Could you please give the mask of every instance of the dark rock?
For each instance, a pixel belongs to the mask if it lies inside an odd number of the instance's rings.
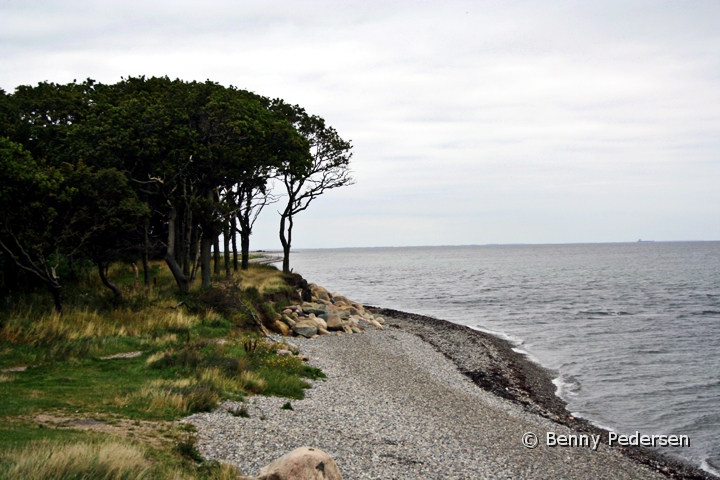
[[[298,335],[303,336],[307,338],[311,338],[312,336],[317,334],[317,325],[313,322],[307,319],[302,320],[297,322],[295,326],[291,330]]]

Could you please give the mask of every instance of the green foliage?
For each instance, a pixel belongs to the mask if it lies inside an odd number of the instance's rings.
[[[198,463],[205,461],[197,449],[197,436],[190,432],[186,432],[179,441],[175,444],[175,451],[183,457]]]
[[[217,236],[223,228],[235,232],[228,222],[231,217],[239,218],[243,239],[248,240],[256,214],[267,202],[255,202],[267,194],[268,180],[283,161],[286,166],[289,158],[307,158],[309,143],[288,120],[270,108],[270,100],[252,93],[212,82],[185,82],[166,78],[131,77],[109,86],[91,80],[64,85],[44,82],[34,86],[21,86],[11,95],[2,92],[0,110],[0,200],[6,206],[19,206],[0,215],[6,254],[22,268],[50,287],[60,310],[59,289],[64,280],[56,272],[65,257],[81,251],[99,265],[101,274],[107,263],[138,258],[141,252],[152,252],[155,246],[165,241],[170,253],[166,258],[182,291],[186,293],[193,238]],[[208,258],[202,257],[204,273],[209,269]],[[103,279],[107,286],[120,296],[120,291]],[[247,256],[247,241],[243,241],[243,254]]]
[[[323,375],[293,356],[277,356],[278,346],[253,335],[261,323],[274,322],[278,310],[271,300],[290,298],[294,292],[273,267],[252,266],[210,289],[210,255],[201,255],[203,289],[192,286],[198,243],[206,249],[221,231],[241,233],[242,259],[247,260],[250,233],[257,214],[269,200],[269,179],[281,173],[297,185],[324,177],[347,183],[348,143],[318,117],[247,91],[210,82],[187,82],[162,78],[130,77],[109,86],[89,79],[64,85],[45,82],[0,93],[0,290],[5,302],[0,307],[0,368],[30,365],[30,369],[0,374],[0,432],[12,431],[20,450],[0,461],[0,478],[12,471],[28,477],[45,478],[39,468],[52,456],[67,458],[61,478],[107,477],[98,453],[116,449],[134,459],[118,478],[176,478],[186,473],[199,478],[232,478],[235,470],[209,462],[196,467],[196,451],[190,443],[173,451],[138,448],[130,444],[49,432],[19,421],[11,429],[7,419],[51,411],[63,415],[88,413],[147,421],[173,420],[189,413],[214,409],[222,399],[240,400],[253,393],[301,398],[309,385],[302,378],[319,378]],[[148,265],[149,286],[137,285],[137,263]],[[43,285],[51,294],[51,299],[37,291]],[[169,270],[151,261],[164,258]],[[140,356],[107,357],[141,351]],[[325,183],[313,196],[332,186]],[[317,170],[318,161],[331,169]],[[299,211],[296,197],[292,215]]]
[[[250,416],[249,414],[246,406],[242,405],[243,406],[230,408],[226,411],[232,415],[238,417],[245,418],[249,418]]]

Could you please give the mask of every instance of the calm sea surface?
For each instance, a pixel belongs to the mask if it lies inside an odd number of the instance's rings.
[[[291,256],[291,266],[305,278],[362,303],[432,316],[491,332],[507,338],[536,361],[558,373],[558,394],[567,401],[569,410],[601,426],[625,433],[689,435],[691,447],[665,450],[717,474],[720,469],[720,242],[686,242],[660,243],[430,247],[300,250]]]

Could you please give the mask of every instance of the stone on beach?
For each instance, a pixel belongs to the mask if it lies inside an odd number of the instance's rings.
[[[296,320],[286,315],[282,315],[284,316],[280,320],[291,328],[295,326],[296,322]]]
[[[318,286],[314,284],[310,284],[311,291],[312,295],[320,300],[327,301],[331,300],[330,294],[324,287]]]
[[[288,336],[291,334],[291,330],[289,326],[285,323],[279,320],[275,320],[271,326],[271,330],[276,331],[274,332],[279,333],[284,336]]]
[[[303,336],[307,338],[311,338],[312,336],[317,334],[317,327],[316,323],[311,320],[305,319],[297,322],[292,331],[298,335]]]
[[[361,333],[365,328],[372,326],[378,329],[383,329],[384,318],[377,317],[366,311],[363,305],[335,292],[331,293],[322,287],[315,284],[310,284],[312,291],[312,301],[304,301],[300,304],[286,307],[280,320],[287,325],[297,335],[309,337],[316,334],[326,334],[332,332]],[[302,329],[306,334],[300,333],[296,326],[302,322],[304,326],[311,322],[317,329],[313,334],[309,328]]]
[[[327,329],[331,331],[335,331],[342,330],[342,324],[341,317],[336,314],[332,314],[328,316],[326,321]]]
[[[519,439],[524,432],[554,431],[569,435],[573,430],[546,417],[531,413],[522,404],[512,403],[478,387],[462,371],[490,371],[499,361],[498,341],[454,325],[441,326],[439,320],[404,320],[389,315],[386,329],[370,328],[362,335],[326,335],[315,340],[296,339],[305,354],[297,357],[304,360],[311,356],[311,366],[321,368],[328,378],[314,382],[305,399],[294,401],[292,411],[281,409],[284,399],[268,397],[249,404],[250,418],[237,418],[224,412],[197,414],[191,417],[200,434],[199,450],[209,458],[234,463],[244,472],[254,472],[311,439],[313,444],[331,454],[347,478],[422,480],[433,478],[609,478],[626,480],[651,479],[661,480],[666,477],[634,463],[602,444],[598,451],[582,448],[562,449],[540,446],[533,450],[524,447]],[[364,316],[365,321],[380,318]],[[311,476],[287,478],[326,478]]]
[[[308,318],[315,323],[318,328],[328,329],[327,328],[327,324],[323,318],[319,317],[318,317],[311,313]]]
[[[260,470],[258,480],[342,480],[342,476],[336,463],[328,454],[321,450],[305,446],[296,449],[274,461]]]
[[[318,306],[303,306],[303,312],[309,315],[313,314],[317,316],[321,315],[325,313],[325,310],[321,308]]]

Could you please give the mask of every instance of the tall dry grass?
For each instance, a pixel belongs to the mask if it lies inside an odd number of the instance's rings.
[[[12,479],[42,480],[85,479],[129,480],[157,478],[153,473],[152,463],[146,456],[144,449],[128,443],[110,440],[95,443],[83,442],[65,444],[47,441],[34,442],[22,448],[8,451],[2,454],[2,463],[9,466],[4,473],[5,478]]]
[[[267,385],[265,381],[256,373],[248,371],[242,371],[239,375],[231,376],[226,374],[219,368],[200,369],[194,377],[170,380],[166,379],[157,379],[147,382],[141,389],[128,395],[116,397],[113,403],[119,407],[125,407],[129,405],[142,408],[149,413],[161,413],[168,410],[173,410],[185,414],[211,410],[216,407],[223,394],[232,394],[263,393]]]
[[[162,332],[174,332],[190,329],[207,317],[218,316],[213,311],[203,312],[203,318],[190,314],[183,308],[168,308],[177,306],[176,289],[168,270],[162,267],[158,273],[160,281],[158,287],[125,288],[123,301],[120,305],[109,308],[101,302],[85,301],[90,297],[108,297],[102,285],[89,285],[87,291],[81,290],[68,296],[62,315],[34,303],[31,296],[15,305],[10,311],[0,312],[0,341],[15,344],[27,344],[42,347],[71,342],[81,342],[85,340],[112,337],[134,337],[158,335]],[[249,270],[235,273],[234,278],[244,286],[254,286],[260,293],[286,288],[279,270],[265,266],[252,266]],[[120,265],[110,269],[119,274],[129,267]],[[193,291],[200,287],[195,285]]]
[[[273,292],[287,287],[282,277],[282,273],[275,268],[264,265],[252,265],[247,271],[239,271],[236,275],[240,280],[242,286],[254,286],[260,293]]]
[[[181,308],[175,310],[167,308],[167,304],[157,304],[138,311],[125,308],[102,312],[85,307],[75,308],[70,306],[60,315],[55,312],[33,312],[31,308],[24,311],[14,311],[4,319],[4,324],[0,331],[0,342],[30,345],[45,350],[44,359],[91,355],[97,354],[102,348],[107,339],[126,337],[143,338],[145,343],[158,344],[170,343],[177,340],[177,334],[168,332],[186,331],[203,321],[200,316],[191,314]]]

